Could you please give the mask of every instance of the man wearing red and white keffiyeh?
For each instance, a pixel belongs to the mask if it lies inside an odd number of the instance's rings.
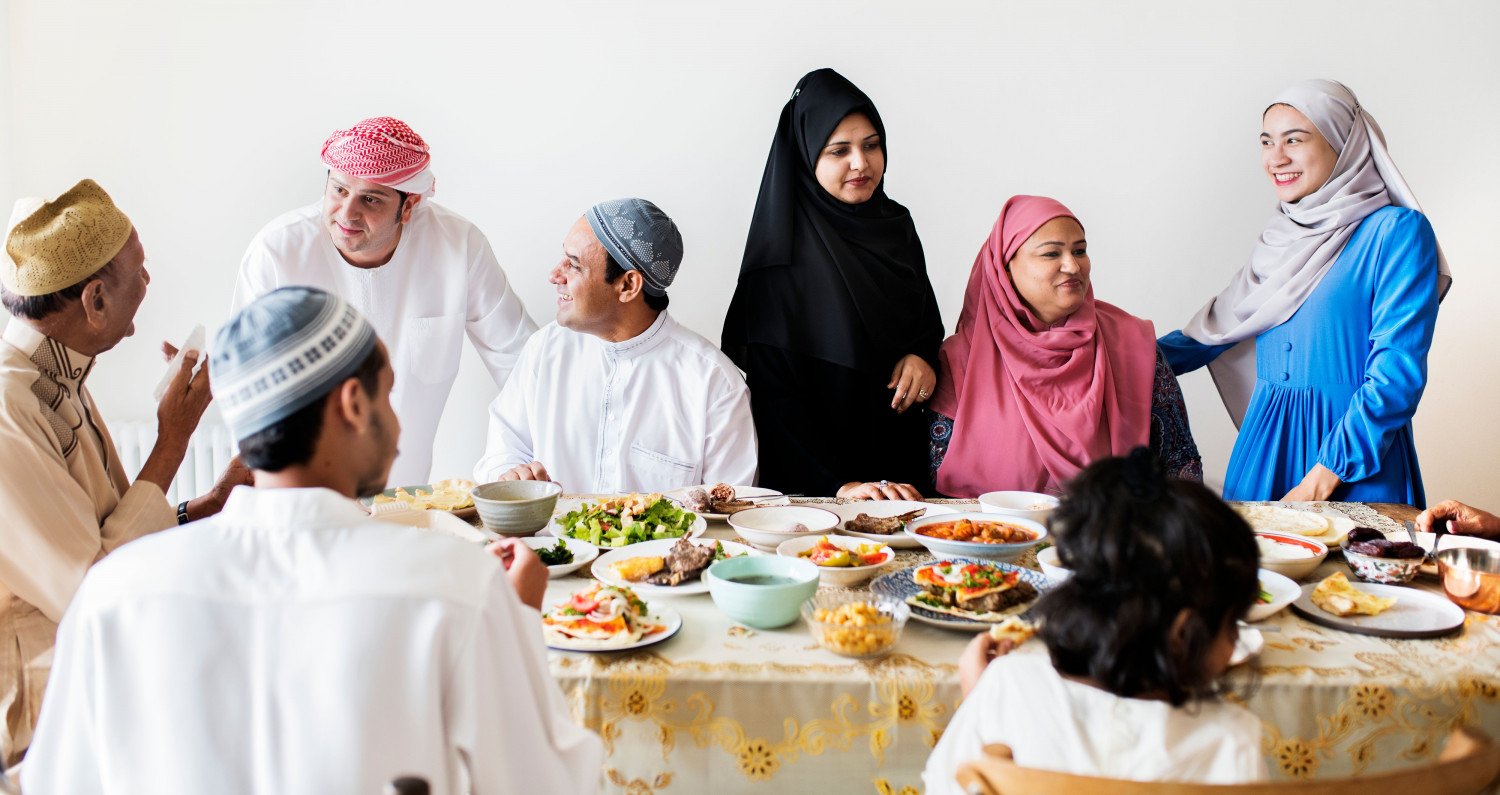
[[[399,455],[391,471],[391,485],[416,485],[430,482],[433,439],[459,365],[463,337],[467,334],[498,387],[507,379],[525,342],[536,327],[500,267],[485,236],[472,223],[432,200],[435,187],[429,144],[406,123],[391,117],[374,117],[329,135],[320,154],[327,171],[322,201],[273,219],[252,241],[242,261],[232,309],[236,311],[261,295],[284,285],[314,286],[344,298],[369,320],[390,351],[397,381],[391,399],[402,425]]]

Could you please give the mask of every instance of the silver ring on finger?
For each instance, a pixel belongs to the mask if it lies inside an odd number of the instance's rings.
[[[889,482],[886,480],[881,480],[878,484],[880,488],[884,489],[889,486]]]

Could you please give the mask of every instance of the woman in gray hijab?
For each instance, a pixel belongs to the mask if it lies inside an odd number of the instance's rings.
[[[1259,238],[1247,264],[1183,328],[1158,340],[1169,362],[1178,375],[1209,364],[1222,398],[1240,428],[1225,477],[1224,498],[1230,500],[1332,500],[1426,503],[1410,422],[1426,384],[1426,363],[1439,302],[1452,280],[1430,225],[1388,153],[1379,127],[1346,86],[1329,80],[1306,80],[1286,90],[1263,112],[1262,163],[1280,204]]]

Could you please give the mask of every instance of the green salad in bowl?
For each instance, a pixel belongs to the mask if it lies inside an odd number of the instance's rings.
[[[557,519],[557,534],[607,548],[617,548],[644,541],[678,538],[701,533],[707,525],[695,514],[684,510],[671,500],[658,493],[646,494],[633,494],[607,498],[595,504],[587,503]]]

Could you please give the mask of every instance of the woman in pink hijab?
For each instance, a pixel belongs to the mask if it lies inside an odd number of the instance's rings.
[[[1201,459],[1193,442],[1180,389],[1156,346],[1152,323],[1094,298],[1083,226],[1069,209],[1051,198],[1017,195],[1007,201],[973,267],[956,332],[940,346],[941,373],[933,399],[932,464],[938,492],[967,499],[995,489],[1058,493],[1066,481],[1097,458],[1121,455],[1148,443],[1172,476],[1202,481]]]

